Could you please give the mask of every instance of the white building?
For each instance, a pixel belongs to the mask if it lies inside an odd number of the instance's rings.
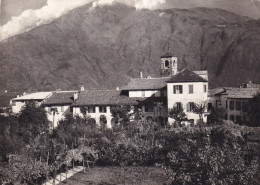
[[[194,72],[188,69],[185,69],[180,72],[171,78],[167,81],[167,101],[168,109],[175,107],[179,109],[183,109],[184,113],[186,114],[188,119],[192,120],[196,123],[199,119],[199,115],[193,112],[194,104],[203,106],[207,105],[208,95],[208,81]],[[202,116],[204,122],[207,122],[206,109],[204,114]]]
[[[30,102],[31,101],[35,102],[39,105],[41,105],[46,99],[52,95],[52,92],[37,92],[35,93],[25,94],[22,96],[12,99],[12,112],[15,113],[19,113],[23,107],[24,107],[26,102]]]

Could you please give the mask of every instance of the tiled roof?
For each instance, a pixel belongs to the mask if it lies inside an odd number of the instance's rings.
[[[82,92],[81,91],[78,98],[74,104],[73,102],[73,106],[90,105],[110,105],[129,104],[135,104],[137,103],[135,100],[129,99],[129,97],[122,95],[120,95],[121,91],[115,90],[86,90]]]
[[[122,88],[124,90],[152,90],[161,89],[167,85],[166,81],[170,79],[168,78],[132,78],[128,84],[128,85]]]
[[[217,88],[209,90],[209,95],[213,96],[216,95],[225,95],[229,98],[252,98],[258,93],[260,93],[260,89],[258,88],[238,88],[228,87],[224,87],[222,88]]]
[[[260,90],[257,88],[226,88],[226,93],[228,98],[253,98],[256,94],[260,92]]]
[[[182,71],[178,73],[167,81],[169,83],[186,82],[207,82],[207,80],[203,78],[194,72],[188,69],[186,69],[182,70]]]
[[[145,97],[141,98],[137,97],[130,97],[121,94],[121,91],[113,90],[87,90],[80,93],[78,98],[75,103],[72,104],[72,106],[76,106],[93,105],[136,105],[142,103],[153,102],[158,101],[162,102],[166,102],[166,98],[158,97]]]
[[[49,98],[48,97],[44,103],[44,105],[50,105],[67,104],[72,104],[74,101],[74,92],[54,92]]]
[[[43,100],[48,97],[53,93],[51,92],[39,92],[35,93],[27,94],[26,95],[16,98],[12,99],[15,100]]]

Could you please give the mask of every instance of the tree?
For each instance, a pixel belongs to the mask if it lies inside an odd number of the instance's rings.
[[[124,125],[128,123],[130,120],[130,118],[132,115],[131,111],[133,110],[132,106],[128,105],[119,105],[111,107],[111,113],[114,118],[120,123]]]
[[[174,108],[170,109],[168,115],[169,113],[169,117],[174,119],[176,123],[180,124],[180,123],[184,121],[188,121],[187,117],[183,110],[185,109],[181,108],[173,107]]]
[[[203,113],[205,112],[206,108],[206,104],[205,103],[201,104],[193,103],[192,107],[193,107],[192,111],[196,114],[200,115],[199,116],[199,123],[203,123]]]
[[[249,117],[250,121],[250,126],[260,126],[260,113],[259,115],[260,111],[260,93],[259,93],[256,95],[251,99],[249,101],[246,105],[246,106],[245,110],[244,110],[247,116]]]
[[[41,106],[37,106],[35,102],[27,102],[20,112],[18,116],[18,120],[20,129],[20,133],[24,138],[27,142],[39,135],[48,133],[49,127],[49,123],[45,109]]]
[[[210,112],[210,115],[208,117],[208,122],[212,124],[222,123],[224,118],[225,118],[225,113],[226,113],[225,109],[221,108],[217,108],[213,107],[212,108]]]

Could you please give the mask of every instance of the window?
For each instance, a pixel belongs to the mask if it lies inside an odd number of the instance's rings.
[[[169,62],[167,59],[165,62],[165,68],[169,68],[170,63]]]
[[[145,112],[153,112],[154,111],[154,107],[151,105],[145,105]]]
[[[176,94],[182,94],[183,92],[183,90],[182,85],[174,85],[173,88],[173,93]]]
[[[236,101],[236,110],[241,110],[241,102],[240,101]]]
[[[73,107],[70,107],[70,112],[73,112]]]
[[[234,110],[234,101],[230,101],[229,104],[230,110]]]
[[[204,93],[207,92],[207,86],[208,85],[204,84]]]
[[[182,107],[182,106],[181,102],[177,102],[176,105],[177,110],[180,111],[181,111]]]
[[[193,94],[193,85],[189,85],[189,94]]]
[[[207,109],[209,112],[212,108],[212,103],[208,103],[208,107]]]
[[[237,123],[241,123],[241,116],[237,115],[236,117],[236,121]]]
[[[234,115],[230,115],[230,120],[233,121],[234,121]]]
[[[228,109],[228,101],[226,101],[226,109]]]
[[[61,112],[64,112],[64,106],[61,106]]]
[[[246,112],[247,108],[246,102],[242,102],[242,108],[243,112]]]
[[[92,113],[95,113],[96,111],[95,106],[93,106],[92,109]]]
[[[192,102],[188,102],[190,103],[187,103],[186,111],[188,112],[192,112],[194,107],[194,103]]]
[[[228,115],[226,113],[224,117],[226,121],[227,119],[228,121]]]
[[[102,113],[106,113],[107,111],[105,106],[100,106],[99,108],[99,112]]]

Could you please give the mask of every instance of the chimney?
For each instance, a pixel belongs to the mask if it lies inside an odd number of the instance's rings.
[[[74,103],[78,98],[78,96],[79,94],[77,90],[75,93],[74,91]]]
[[[82,83],[80,89],[81,92],[84,91],[84,87]]]
[[[143,74],[141,70],[140,73],[140,78],[143,78]]]
[[[116,90],[119,91],[120,90],[119,87],[116,87]]]

